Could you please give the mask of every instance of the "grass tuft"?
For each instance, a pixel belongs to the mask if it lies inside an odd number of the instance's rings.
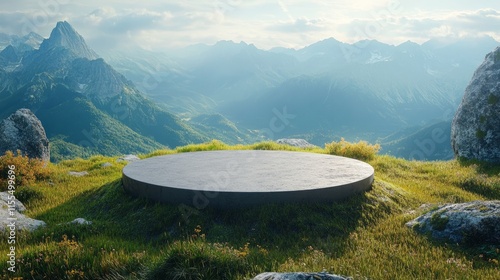
[[[377,154],[380,149],[380,144],[371,145],[364,141],[360,141],[357,143],[351,143],[346,141],[342,138],[339,142],[333,142],[325,144],[325,149],[328,154],[341,156],[353,158],[366,161],[374,159],[375,155]]]
[[[95,156],[85,160],[75,159],[48,165],[15,193],[27,203],[26,215],[47,222],[47,226],[30,233],[20,231],[17,235],[16,251],[17,267],[15,274],[7,270],[8,233],[0,233],[0,266],[0,279],[22,278],[29,279],[250,279],[257,274],[266,271],[324,271],[349,276],[356,279],[500,279],[500,248],[496,246],[475,246],[461,247],[432,240],[406,227],[404,224],[430,208],[419,206],[500,198],[500,166],[489,164],[451,160],[431,162],[410,161],[376,154],[379,147],[362,142],[354,144],[342,141],[319,148],[302,149],[270,142],[231,146],[215,140],[207,143],[164,150],[141,156],[143,158],[174,153],[228,149],[257,149],[339,153],[368,161],[375,168],[375,181],[371,190],[336,203],[318,203],[272,204],[232,210],[199,209],[187,219],[183,218],[179,205],[160,204],[132,197],[125,193],[121,185],[121,172],[126,163],[111,157]],[[66,224],[76,218],[86,218],[92,225],[76,225]],[[25,159],[11,156],[0,159],[5,165],[21,160],[28,165]],[[89,171],[88,176],[78,178],[68,175],[68,171]],[[436,216],[437,225],[446,225],[443,218]],[[101,165],[107,162],[112,164],[108,168]]]

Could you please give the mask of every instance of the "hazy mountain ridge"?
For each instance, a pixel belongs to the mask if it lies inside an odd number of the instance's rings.
[[[188,123],[195,128],[201,131],[211,131],[211,136],[216,139],[222,141],[226,143],[239,143],[237,144],[251,143],[259,140],[259,135],[256,133],[243,128],[239,127],[234,123],[229,120],[221,114],[200,114],[195,117],[190,119]]]
[[[274,48],[270,50],[260,50],[253,45],[242,42],[221,41],[213,45],[200,44],[162,54],[167,58],[163,64],[163,57],[156,63],[161,66],[159,71],[142,72],[138,77],[158,77],[166,73],[170,78],[161,79],[151,90],[144,90],[158,101],[174,100],[179,106],[173,110],[180,114],[191,116],[203,113],[220,113],[240,126],[256,129],[266,129],[275,115],[273,110],[287,108],[288,112],[296,116],[284,130],[274,134],[275,138],[293,135],[310,135],[310,139],[319,138],[312,134],[328,132],[334,137],[343,136],[349,139],[363,139],[375,141],[402,129],[427,125],[449,119],[459,103],[465,88],[474,70],[481,62],[485,54],[500,43],[489,37],[455,39],[451,38],[434,39],[420,45],[409,41],[396,46],[382,43],[375,40],[363,40],[352,45],[330,38],[299,49]],[[126,70],[129,73],[141,73],[139,64]]]
[[[419,160],[448,160],[454,157],[452,148],[450,142],[451,124],[451,120],[446,120],[428,126],[410,129],[407,133],[393,137],[394,140],[389,139],[383,140],[381,144],[383,148],[382,153],[388,153],[397,157]]]
[[[38,49],[43,40],[42,36],[32,32],[24,36],[20,37],[16,35],[7,35],[0,32],[0,66],[4,71],[11,72],[17,69],[21,63],[21,60],[25,54],[30,52],[36,49]]]
[[[44,38],[38,34],[33,32],[31,32],[23,36],[4,34],[5,33],[0,33],[0,51],[4,49],[10,45],[17,48],[21,47],[21,49],[26,48],[26,46],[28,46],[32,49],[38,49]]]
[[[42,42],[40,47],[24,54],[18,66],[12,71],[4,71],[0,75],[3,84],[7,84],[0,93],[2,116],[22,107],[30,108],[39,118],[45,127],[49,137],[57,137],[57,143],[67,146],[64,142],[85,147],[85,154],[99,153],[110,155],[119,153],[146,152],[165,146],[176,146],[209,139],[195,131],[187,124],[150,101],[128,80],[115,70],[87,46],[83,38],[66,22],[59,22],[52,32],[50,37]]]
[[[49,38],[40,42],[40,36],[29,34],[23,37],[0,35],[0,92],[1,108],[7,114],[19,106],[25,106],[35,110],[46,110],[48,100],[58,103],[49,95],[54,95],[63,100],[69,96],[86,100],[97,110],[117,121],[117,126],[133,130],[139,138],[137,149],[143,151],[161,144],[172,146],[218,138],[230,143],[239,143],[269,137],[274,139],[300,135],[316,145],[323,145],[324,141],[344,137],[350,140],[382,141],[386,137],[402,130],[401,139],[390,142],[402,144],[417,131],[405,128],[427,126],[449,119],[458,105],[467,82],[485,53],[499,44],[490,37],[431,40],[421,45],[409,41],[396,46],[386,44],[373,40],[365,40],[352,44],[343,43],[333,38],[329,38],[298,50],[279,48],[264,51],[244,42],[221,41],[213,45],[200,44],[163,53],[151,52],[135,48],[121,51],[107,50],[101,58],[87,45],[82,37],[66,22],[59,22]],[[272,129],[271,122],[282,114],[293,116],[277,129]],[[78,145],[74,138],[62,134],[51,134],[49,124],[48,134]],[[167,112],[163,107],[183,117],[187,122]],[[142,95],[142,91],[159,103],[154,103]],[[53,90],[72,93],[64,97]]]

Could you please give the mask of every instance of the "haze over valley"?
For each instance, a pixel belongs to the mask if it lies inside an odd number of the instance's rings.
[[[106,52],[107,60],[153,99],[165,105],[170,110],[187,119],[202,114],[220,114],[240,127],[255,130],[269,129],[269,123],[278,111],[291,117],[285,128],[273,132],[271,138],[300,137],[320,146],[333,138],[344,137],[350,140],[364,139],[373,142],[385,143],[391,148],[396,144],[392,141],[408,137],[425,128],[441,123],[444,130],[449,130],[449,125],[472,74],[487,53],[497,46],[498,42],[490,37],[470,38],[444,38],[430,40],[421,45],[409,41],[396,46],[385,44],[372,39],[348,44],[329,38],[298,50],[281,48],[263,50],[244,42],[220,41],[213,45],[197,45],[158,55],[145,51],[130,53]],[[435,158],[451,158],[451,149],[445,145],[448,154],[436,155]],[[259,136],[269,136],[267,131]]]
[[[478,6],[461,7],[463,14],[427,13],[408,3],[381,3],[368,14],[361,13],[348,22],[349,29],[325,17],[316,21],[294,16],[300,6],[279,2],[278,8],[295,24],[295,28],[271,27],[255,22],[255,32],[245,33],[243,22],[253,22],[240,13],[248,4],[231,2],[213,6],[166,6],[161,8],[180,12],[190,9],[210,11],[212,16],[220,14],[223,18],[207,17],[210,38],[201,35],[202,26],[193,21],[175,31],[167,28],[172,23],[168,15],[152,12],[158,3],[152,2],[141,11],[131,9],[128,13],[115,7],[98,8],[85,16],[72,14],[78,3],[41,8],[48,22],[35,24],[28,9],[23,12],[26,20],[18,25],[23,28],[3,28],[0,38],[1,117],[5,118],[21,105],[32,109],[45,126],[54,148],[64,156],[141,152],[216,139],[232,144],[287,138],[302,138],[317,146],[342,138],[351,141],[364,140],[382,145],[382,152],[409,159],[449,159],[453,157],[449,139],[451,120],[462,98],[465,88],[486,54],[499,45],[497,33],[482,25],[466,25],[480,14],[496,21],[495,9]],[[86,35],[82,36],[68,21],[60,21],[47,37],[34,31],[47,33],[49,22],[65,9]],[[412,12],[422,12],[421,21],[434,22],[428,26],[406,21],[414,16]],[[234,22],[234,29],[223,31],[224,23]],[[199,38],[181,36],[181,34],[200,34]],[[264,34],[277,36],[267,41],[263,40]],[[288,22],[277,13],[277,22]],[[291,34],[304,34],[300,41]],[[442,32],[441,26],[447,26],[447,32]],[[81,4],[84,10],[91,4]]]

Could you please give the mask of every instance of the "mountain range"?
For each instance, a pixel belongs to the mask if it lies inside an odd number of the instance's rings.
[[[106,155],[115,154],[146,152],[166,146],[173,147],[190,143],[204,141],[210,138],[199,133],[179,118],[157,105],[142,94],[132,83],[96,54],[68,22],[59,22],[51,33],[49,38],[42,41],[38,48],[25,50],[25,44],[9,45],[0,54],[4,62],[0,71],[0,83],[2,87],[0,94],[0,117],[4,118],[16,110],[23,107],[31,109],[41,121],[45,128],[48,137],[52,140],[51,146],[55,160],[71,156],[84,156],[97,153]]]
[[[24,37],[0,34],[0,117],[4,117],[21,107],[28,107],[42,120],[58,159],[76,154],[83,156],[94,153],[109,154],[143,152],[165,146],[171,147],[216,138],[232,144],[288,137],[301,137],[318,146],[344,136],[348,140],[365,140],[382,143],[383,152],[408,158],[425,159],[446,159],[452,156],[449,140],[441,141],[433,153],[415,153],[437,127],[445,131],[459,103],[470,77],[485,55],[499,44],[490,37],[433,39],[423,44],[406,42],[396,46],[370,40],[349,44],[330,38],[299,49],[276,48],[263,50],[244,42],[220,41],[213,45],[200,44],[162,52],[153,52],[137,48],[93,51],[67,22],[59,22],[47,40],[32,32]]]
[[[420,44],[409,41],[396,46],[370,40],[349,44],[330,38],[299,49],[274,48],[265,51],[244,42],[220,41],[213,45],[200,44],[160,53],[155,53],[142,50],[103,52],[108,61],[130,79],[150,97],[184,118],[188,119],[199,114],[221,114],[237,126],[260,132],[260,136],[269,136],[269,123],[276,117],[276,113],[285,111],[294,117],[283,129],[272,131],[273,138],[290,137],[302,137],[317,145],[342,137],[352,141],[360,139],[387,144],[388,148],[382,150],[401,157],[410,153],[399,154],[393,151],[404,151],[406,147],[394,147],[396,143],[406,143],[421,130],[430,129],[436,124],[450,121],[475,70],[486,54],[500,44],[489,36],[473,38],[436,38]],[[448,151],[431,155],[428,159],[449,159],[452,155],[448,142],[442,146]],[[395,135],[400,135],[400,139],[386,140]]]

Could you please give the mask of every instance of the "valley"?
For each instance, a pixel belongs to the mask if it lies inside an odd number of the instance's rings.
[[[0,45],[1,113],[3,119],[19,107],[26,107],[34,111],[45,126],[55,151],[53,160],[96,154],[113,155],[128,153],[142,153],[166,146],[171,147],[217,139],[234,145],[283,138],[302,138],[318,146],[342,138],[352,141],[363,140],[382,144],[382,152],[411,159],[428,160],[451,159],[449,139],[441,141],[435,151],[418,151],[418,144],[427,141],[425,130],[451,120],[470,77],[484,55],[499,43],[490,37],[432,40],[420,45],[410,41],[396,46],[370,40],[349,44],[330,38],[299,49],[276,48],[263,50],[244,42],[220,41],[213,45],[200,44],[166,51],[162,53],[138,49],[114,49],[95,51],[87,45],[83,37],[66,22],[59,22],[47,40],[34,33],[23,36],[4,35]]]

